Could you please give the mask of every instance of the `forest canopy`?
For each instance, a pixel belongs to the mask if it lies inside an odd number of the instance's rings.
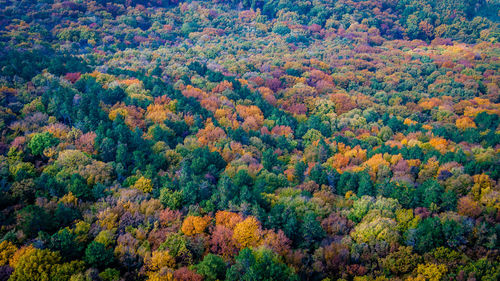
[[[219,0],[215,1],[147,0],[64,0],[0,1],[0,280],[98,280],[107,281],[130,280],[311,280],[331,281],[433,280],[500,280],[500,58],[499,2],[494,0]]]

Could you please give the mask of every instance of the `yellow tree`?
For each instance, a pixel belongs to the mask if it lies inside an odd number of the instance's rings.
[[[17,247],[12,243],[8,241],[4,241],[0,243],[0,266],[3,266],[9,263],[9,261],[17,250]]]
[[[262,233],[260,223],[255,217],[250,216],[241,222],[237,224],[234,230],[233,237],[237,242],[240,249],[255,246],[259,243],[262,237]]]
[[[406,280],[408,281],[440,281],[444,276],[447,273],[448,269],[446,265],[442,264],[426,263],[428,264],[419,264],[416,271],[417,275],[416,277],[410,277]]]
[[[151,192],[153,187],[152,182],[151,180],[141,176],[135,183],[133,186],[133,187],[138,189],[146,193],[147,193]]]

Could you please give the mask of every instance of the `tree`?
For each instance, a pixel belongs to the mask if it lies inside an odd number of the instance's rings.
[[[444,188],[437,182],[434,180],[427,180],[427,181],[423,183],[421,187],[423,190],[423,202],[425,207],[430,208],[432,204],[434,204],[438,206],[441,205],[441,199],[444,192]]]
[[[425,263],[427,264],[419,264],[416,271],[417,271],[417,275],[414,279],[413,277],[408,278],[408,280],[413,281],[423,280],[436,281],[440,281],[444,277],[448,270],[447,266],[443,264]]]
[[[309,176],[310,180],[314,181],[319,185],[326,185],[328,184],[328,180],[327,175],[322,166],[318,163],[311,169]]]
[[[17,217],[17,223],[19,227],[28,237],[32,237],[36,235],[40,231],[50,231],[53,226],[53,222],[51,216],[47,213],[45,209],[35,205],[29,205],[18,212]]]
[[[211,218],[209,217],[187,216],[182,225],[181,229],[183,233],[189,236],[202,233],[204,232],[211,220]]]
[[[105,268],[113,262],[114,258],[113,252],[105,247],[104,244],[94,241],[86,247],[84,259],[86,263],[93,267],[100,268]]]
[[[66,228],[54,234],[50,239],[48,244],[50,249],[54,251],[58,251],[62,255],[63,259],[70,260],[76,259],[80,258],[84,248],[81,244],[76,241],[75,235]]]
[[[399,233],[396,228],[396,222],[392,219],[381,217],[376,217],[371,220],[364,220],[355,227],[353,232],[351,232],[351,236],[356,242],[361,243],[374,243],[378,241],[384,241],[390,244],[393,243],[397,243],[399,239]]]
[[[272,149],[267,149],[269,150],[264,151],[262,159],[262,164],[266,170],[267,169],[269,171],[273,171],[273,169],[274,167],[279,165],[279,162],[277,156]]]
[[[380,259],[384,269],[388,270],[392,273],[399,276],[399,275],[407,273],[412,271],[416,267],[419,262],[420,258],[417,254],[412,254],[412,247],[401,246],[397,251],[390,253],[386,258]]]
[[[58,139],[54,137],[53,136],[52,134],[48,132],[43,132],[45,133],[38,133],[34,135],[28,143],[28,147],[31,151],[33,155],[38,156],[42,154],[45,148],[47,148],[55,145],[58,143]]]
[[[117,269],[111,268],[107,268],[107,269],[100,273],[99,274],[100,279],[104,281],[118,281],[120,278],[120,273]]]
[[[302,240],[299,246],[306,248],[310,248],[318,244],[325,235],[325,233],[321,226],[319,221],[317,220],[317,216],[315,213],[308,211],[310,212],[306,213],[300,226],[300,232]]]
[[[44,250],[31,248],[23,254],[16,263],[14,267],[14,271],[9,280],[18,281],[37,281],[60,280],[69,280],[72,275],[83,271],[83,266],[81,262],[76,261],[69,263],[61,264],[61,258],[59,253],[44,249]]]
[[[375,188],[369,173],[366,171],[362,171],[357,174],[358,186],[357,192],[357,196],[364,196],[366,195],[371,196],[375,196]]]
[[[138,189],[146,193],[148,193],[152,191],[153,187],[152,181],[149,179],[142,176],[134,183],[133,187]]]
[[[170,255],[169,251],[153,251],[150,258],[146,260],[146,266],[148,271],[153,272],[158,272],[165,268],[170,268],[174,267],[175,263],[175,259]]]
[[[304,179],[304,174],[306,170],[306,165],[303,161],[299,161],[295,164],[294,169],[294,178],[298,183],[302,183]]]
[[[210,249],[212,252],[222,256],[224,259],[229,259],[235,256],[238,252],[238,247],[236,242],[233,238],[233,231],[229,228],[223,225],[216,225],[215,229],[212,232],[210,238]]]
[[[203,261],[196,266],[196,272],[204,276],[205,280],[210,281],[223,280],[225,276],[226,272],[226,264],[223,259],[219,256],[213,254],[209,254],[204,257]]]
[[[86,180],[79,174],[74,173],[71,177],[68,189],[73,195],[80,199],[87,200],[92,199],[93,197],[93,193],[91,187],[88,185]]]
[[[235,263],[226,273],[226,280],[230,281],[235,280],[251,281],[266,280],[274,280],[278,281],[283,280],[298,280],[298,276],[294,272],[294,271],[284,264],[280,262],[277,256],[270,250],[266,248],[260,248],[254,251],[247,248],[242,250],[236,258]]]
[[[430,217],[421,221],[417,228],[408,230],[407,239],[407,244],[414,247],[415,250],[420,253],[424,253],[429,251],[439,246],[443,245],[444,240],[444,236],[442,232],[442,227],[440,222],[438,218]]]
[[[238,244],[239,248],[241,249],[257,245],[260,241],[262,237],[260,223],[255,217],[250,216],[243,221],[237,224],[234,230],[233,237]]]
[[[349,248],[345,245],[339,244],[334,242],[330,244],[316,249],[313,256],[314,260],[313,266],[314,270],[321,273],[326,274],[330,277],[337,277],[341,276],[341,273],[346,271],[346,267],[349,261]]]
[[[175,271],[173,276],[174,278],[174,280],[183,281],[201,281],[203,280],[203,276],[199,274],[198,274],[192,270],[191,270],[186,267],[181,267]]]
[[[14,244],[8,241],[4,240],[5,241],[0,242],[0,266],[8,265],[9,263],[9,261],[14,254],[16,252],[17,248]]]

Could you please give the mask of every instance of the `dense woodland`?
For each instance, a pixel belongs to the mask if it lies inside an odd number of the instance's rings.
[[[204,1],[0,0],[0,281],[167,280],[324,280],[494,281],[500,279],[500,3],[496,0],[258,0]]]

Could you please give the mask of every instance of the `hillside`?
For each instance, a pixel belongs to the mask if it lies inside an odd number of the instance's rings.
[[[236,0],[222,1],[132,0],[0,1],[0,280],[100,280],[104,281],[131,280],[311,280],[334,281],[431,280],[488,281],[500,279],[500,3],[496,0],[312,0]]]

